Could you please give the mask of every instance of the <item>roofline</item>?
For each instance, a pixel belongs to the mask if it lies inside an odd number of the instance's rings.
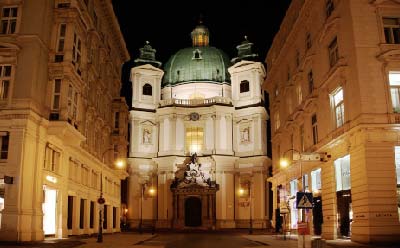
[[[128,61],[130,58],[129,52],[128,52],[124,38],[120,29],[120,26],[117,18],[114,11],[111,0],[100,0],[104,3],[105,9],[106,12],[113,18],[108,18],[110,21],[111,27],[116,35],[114,38],[117,42],[120,54],[124,62]]]

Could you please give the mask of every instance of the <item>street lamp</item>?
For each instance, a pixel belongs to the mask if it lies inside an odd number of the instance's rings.
[[[103,241],[103,219],[105,199],[103,196],[103,165],[105,162],[105,154],[110,151],[115,149],[113,148],[108,148],[110,149],[106,149],[102,154],[101,172],[100,177],[100,195],[97,201],[99,204],[99,228],[97,237],[97,241],[98,243],[102,243]],[[118,160],[115,164],[118,168],[122,168],[124,166],[124,162],[122,160]]]
[[[252,216],[252,202],[251,185],[251,181],[249,180],[245,183],[246,185],[249,198],[249,231],[248,229],[249,234],[251,234],[253,233]],[[243,196],[244,195],[245,195],[246,190],[242,188],[240,188],[239,191],[239,195]]]

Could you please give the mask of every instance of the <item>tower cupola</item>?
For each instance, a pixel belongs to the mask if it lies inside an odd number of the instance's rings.
[[[192,43],[193,47],[205,47],[209,45],[209,32],[208,28],[204,25],[203,25],[201,20],[200,19],[199,23],[194,29],[191,33]]]

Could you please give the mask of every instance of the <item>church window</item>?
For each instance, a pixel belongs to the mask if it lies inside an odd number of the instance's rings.
[[[16,6],[12,6],[14,7],[3,7],[2,11],[1,24],[1,33],[4,34],[12,34],[16,32],[17,18],[18,11],[18,7]]]
[[[243,80],[242,82],[241,80],[240,87],[240,93],[249,92],[249,81],[245,80]]]
[[[202,127],[187,127],[186,130],[186,151],[188,151],[190,153],[196,153],[202,150],[203,144],[204,132]]]
[[[143,87],[143,95],[153,96],[152,95],[152,86],[150,84],[146,83]]]
[[[192,59],[202,59],[201,52],[199,49],[197,49],[193,51],[193,55]]]
[[[0,100],[4,100],[7,99],[8,95],[8,91],[10,86],[11,74],[12,66],[10,65],[0,65]]]

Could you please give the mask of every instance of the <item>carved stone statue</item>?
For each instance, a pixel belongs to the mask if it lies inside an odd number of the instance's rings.
[[[143,144],[151,144],[151,131],[146,128],[143,131]]]
[[[202,169],[201,164],[197,163],[197,155],[195,152],[191,157],[190,163],[186,164],[187,168],[187,170],[185,171],[183,180],[178,184],[178,187],[187,187],[195,185],[197,185],[205,187],[209,187],[211,181],[209,172]]]

